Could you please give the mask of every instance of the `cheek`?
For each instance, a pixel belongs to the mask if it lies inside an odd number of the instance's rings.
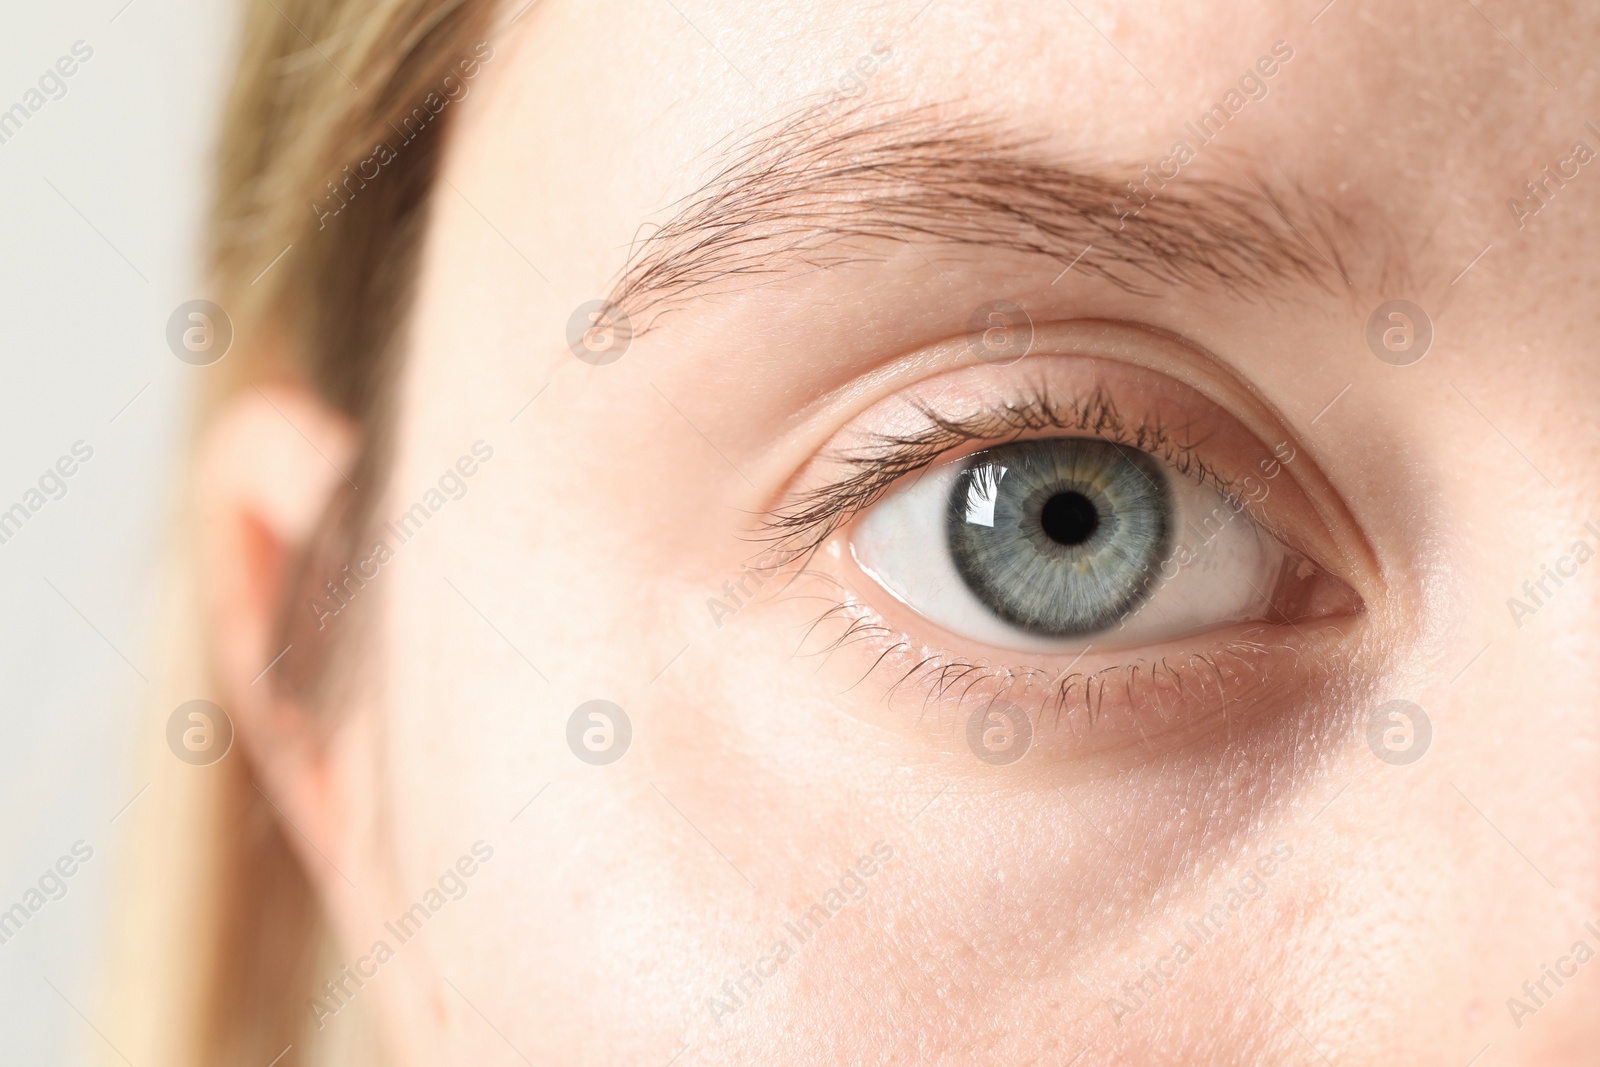
[[[839,1039],[839,1020],[852,1019],[851,1044],[914,1053],[919,1040],[955,1050],[1013,1035],[1069,1033],[1086,1041],[1104,1029],[1096,1014],[1130,969],[1119,947],[1202,909],[1220,890],[1191,890],[1170,914],[1151,909],[1159,887],[1186,886],[1194,874],[1186,857],[1213,853],[1248,833],[1293,774],[1260,754],[1295,750],[1284,736],[1239,736],[1127,774],[1114,790],[1089,782],[1067,790],[998,788],[992,780],[924,760],[838,708],[834,690],[817,686],[813,666],[772,652],[789,646],[794,624],[782,604],[757,606],[628,698],[635,742],[623,759],[600,769],[553,749],[567,708],[535,700],[540,724],[518,728],[503,785],[554,783],[507,828],[516,845],[474,906],[462,944],[483,946],[474,965],[507,976],[500,1011],[529,1020],[528,1040],[606,1032],[622,1047],[648,1047],[692,1021],[726,1058],[767,1056],[776,1041]],[[791,930],[878,837],[895,852],[826,922],[826,935],[804,942]],[[786,939],[793,954],[714,1028],[705,998],[732,1005],[724,986]],[[1186,972],[1200,989],[1237,980],[1236,953],[1213,950],[1205,965]],[[949,1007],[912,1029],[864,1020],[895,1020],[906,996]],[[495,942],[507,930],[517,950],[509,961]],[[508,682],[526,670],[498,655]],[[508,819],[523,801],[495,798]],[[994,1032],[974,1035],[973,1019],[987,1020]]]

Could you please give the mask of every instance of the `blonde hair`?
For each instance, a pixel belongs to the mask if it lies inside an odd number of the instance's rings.
[[[234,351],[204,371],[194,421],[195,440],[227,399],[259,382],[290,375],[364,428],[361,468],[370,473],[382,464],[383,416],[431,193],[451,116],[420,108],[491,33],[492,0],[246,0],[241,51],[219,135],[207,265],[212,298],[234,322]],[[206,768],[181,763],[166,747],[166,719],[185,700],[219,695],[207,643],[186,503],[172,529],[172,564],[159,619],[161,664],[146,730],[143,777],[151,786],[129,812],[117,898],[96,1062],[234,1067],[292,1067],[297,1064],[381,1062],[370,1024],[358,1018],[318,1035],[307,1006],[331,942],[309,882],[288,844],[289,829],[260,789],[243,744]],[[376,179],[350,170],[397,136],[406,140]],[[323,527],[348,526],[366,505],[344,500],[330,509]]]

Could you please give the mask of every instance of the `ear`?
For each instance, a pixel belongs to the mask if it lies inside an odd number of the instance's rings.
[[[229,401],[203,437],[198,475],[197,535],[213,664],[238,739],[275,806],[302,836],[319,851],[330,848],[345,830],[337,824],[333,758],[322,730],[308,728],[317,710],[293,706],[292,689],[272,685],[274,671],[283,670],[279,625],[293,572],[310,546],[331,501],[349,479],[360,441],[354,422],[321,402],[309,389],[290,383],[248,388]],[[318,860],[308,855],[303,861],[314,871]]]

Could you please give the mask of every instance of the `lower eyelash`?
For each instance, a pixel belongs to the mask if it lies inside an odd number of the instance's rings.
[[[1041,668],[998,666],[970,661],[944,651],[922,653],[888,685],[885,701],[904,691],[920,690],[924,710],[958,690],[957,711],[1009,701],[1032,713],[1037,726],[1049,721],[1053,727],[1080,723],[1085,730],[1093,729],[1105,706],[1108,692],[1133,709],[1156,706],[1159,718],[1163,695],[1198,689],[1226,713],[1230,690],[1239,688],[1241,674],[1251,675],[1246,684],[1265,681],[1259,660],[1292,648],[1259,640],[1270,628],[1260,627],[1209,651],[1149,661],[1140,660],[1087,671],[1072,671],[1072,665],[1056,673]],[[827,601],[827,607],[809,621],[795,655],[829,657],[853,645],[882,641],[884,647],[853,685],[858,685],[886,667],[899,654],[912,654],[913,643],[852,595],[840,597],[837,590],[830,594],[786,594],[791,600],[811,596]],[[833,622],[841,627],[816,650],[807,651],[804,643]],[[837,587],[836,579],[807,571]],[[1197,717],[1192,707],[1183,712],[1187,719]]]

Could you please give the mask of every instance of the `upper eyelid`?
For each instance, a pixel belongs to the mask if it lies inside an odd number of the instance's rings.
[[[1313,442],[1304,440],[1281,400],[1211,348],[1165,328],[1119,318],[1083,317],[1035,322],[1034,351],[1020,367],[997,367],[972,358],[970,338],[958,334],[924,342],[859,380],[863,388],[831,391],[827,402],[808,406],[804,421],[811,459],[791,472],[784,487],[751,518],[766,528],[744,536],[767,541],[766,559],[793,559],[821,546],[890,484],[839,464],[841,442],[875,468],[886,460],[881,429],[902,438],[893,447],[902,472],[912,471],[945,453],[928,445],[928,420],[911,409],[922,399],[947,412],[997,409],[1032,393],[1087,398],[1098,389],[1110,393],[1131,415],[1165,421],[1166,436],[1189,449],[1189,459],[1170,452],[1179,471],[1190,470],[1260,523],[1265,532],[1376,598],[1394,581],[1340,488],[1327,474]],[[831,510],[819,505],[842,488],[841,465],[856,484],[852,499]],[[1203,454],[1211,476],[1189,464]],[[813,488],[829,478],[835,481],[821,493]],[[903,441],[920,437],[921,451]]]

